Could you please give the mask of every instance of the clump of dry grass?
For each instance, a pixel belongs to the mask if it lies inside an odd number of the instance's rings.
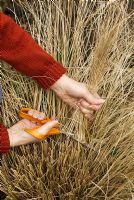
[[[127,4],[125,1],[110,3],[103,3],[67,1],[58,0],[52,1],[33,1],[32,6],[26,0],[22,2],[18,0],[17,2],[24,10],[26,20],[30,19],[30,23],[27,22],[26,28],[38,42],[44,48],[66,67],[67,67],[69,76],[86,83],[90,90],[97,92],[106,98],[106,102],[100,111],[95,114],[93,124],[89,123],[78,110],[74,110],[70,108],[62,102],[51,92],[44,92],[31,80],[13,71],[9,70],[9,66],[3,64],[1,71],[3,79],[3,84],[5,100],[3,104],[3,110],[4,122],[8,127],[18,121],[17,113],[20,107],[25,106],[30,106],[39,110],[45,111],[50,116],[54,113],[64,125],[62,131],[68,135],[72,133],[74,138],[88,145],[82,145],[69,137],[64,135],[57,136],[46,140],[38,144],[30,145],[12,150],[9,154],[2,157],[2,163],[0,177],[1,183],[0,189],[7,194],[7,199],[20,199],[24,198],[29,199],[64,199],[75,200],[73,199],[91,200],[95,199],[102,200],[124,200],[133,199],[134,185],[134,174],[133,170],[134,162],[134,93],[133,42],[134,37],[131,25],[133,17],[133,13],[127,13]]]

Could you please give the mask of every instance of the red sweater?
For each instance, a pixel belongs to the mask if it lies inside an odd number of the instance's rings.
[[[0,60],[4,60],[5,61],[11,65],[17,70],[22,73],[28,76],[37,81],[37,83],[45,89],[47,89],[57,81],[66,71],[67,70],[50,55],[45,51],[34,41],[30,35],[26,32],[9,17],[5,15],[2,13],[0,13]],[[6,129],[1,123],[0,125],[0,153],[8,152],[10,148],[10,144],[8,134]]]

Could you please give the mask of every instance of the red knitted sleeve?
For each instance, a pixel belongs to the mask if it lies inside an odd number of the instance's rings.
[[[50,55],[39,46],[26,31],[25,31],[10,18],[2,13],[0,13],[0,59],[4,60],[5,61],[11,65],[17,70],[26,75],[31,77],[38,82],[38,84],[42,86],[45,89],[49,88],[52,85],[66,72],[66,69]]]
[[[9,151],[10,147],[10,143],[8,134],[7,130],[4,125],[0,124],[0,154],[3,153],[7,153]]]

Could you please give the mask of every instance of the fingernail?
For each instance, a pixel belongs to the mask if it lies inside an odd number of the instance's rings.
[[[103,103],[105,102],[105,99],[100,99],[100,102]]]
[[[44,117],[40,117],[37,119],[42,120],[44,119]]]

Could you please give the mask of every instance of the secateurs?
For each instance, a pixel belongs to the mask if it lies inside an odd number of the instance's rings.
[[[51,135],[55,135],[60,134],[59,125],[58,125],[54,128],[52,128],[49,132],[44,134],[42,133],[37,132],[37,129],[44,124],[50,121],[51,121],[51,119],[47,117],[43,120],[38,120],[40,119],[35,118],[32,116],[28,114],[28,111],[32,109],[30,108],[22,108],[19,112],[19,117],[24,118],[22,119],[27,119],[34,122],[38,123],[38,125],[33,128],[29,129],[24,129],[26,132],[32,135],[38,139],[41,140]]]

